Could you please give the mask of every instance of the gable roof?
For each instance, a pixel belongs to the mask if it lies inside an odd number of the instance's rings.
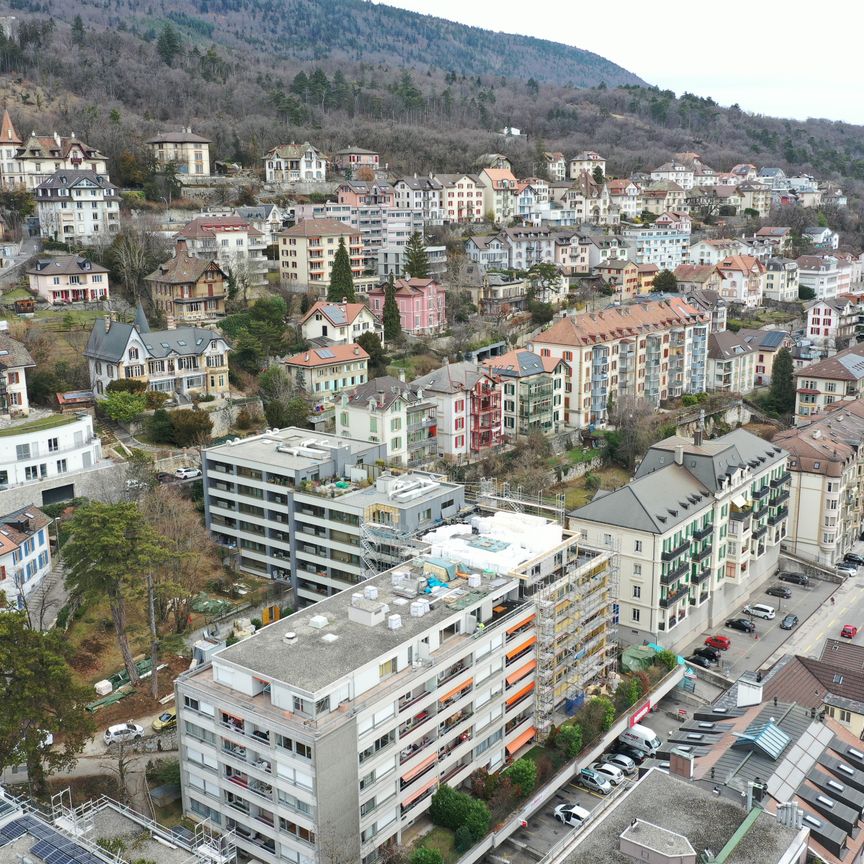
[[[322,156],[321,152],[307,141],[300,144],[292,142],[288,144],[277,145],[269,151],[263,158],[266,159],[270,158],[299,159],[305,156],[306,153],[311,150],[316,156]]]
[[[730,255],[718,263],[717,268],[722,271],[732,271],[750,273],[756,270],[760,273],[764,272],[764,265],[756,257],[747,255]]]
[[[353,342],[346,344],[335,344],[325,347],[313,348],[308,351],[301,352],[285,358],[281,362],[287,365],[308,368],[323,367],[340,363],[364,360],[368,360],[369,355],[363,348]]]
[[[754,347],[736,333],[729,331],[711,332],[708,339],[708,357],[717,360],[726,360],[748,355],[754,353]]]
[[[155,359],[164,358],[173,354],[185,356],[203,354],[212,342],[219,340],[224,341],[230,351],[230,342],[216,330],[194,327],[186,327],[142,333],[136,325],[119,322],[110,322],[110,326],[106,333],[106,319],[95,320],[86,348],[83,353],[85,357],[116,363],[121,360],[130,338],[134,335],[143,343],[150,356]]]
[[[674,274],[678,282],[689,283],[703,284],[709,280],[716,272],[716,265],[681,264],[674,270]]]
[[[423,376],[418,377],[411,382],[412,386],[419,387],[424,391],[453,394],[472,390],[481,379],[486,378],[494,381],[494,374],[489,370],[469,361],[461,361],[447,364]]]
[[[26,269],[27,274],[52,276],[59,275],[77,275],[81,273],[109,273],[106,268],[80,255],[58,255],[60,256],[41,257],[30,267]]]
[[[154,271],[145,277],[145,281],[151,282],[173,284],[182,284],[195,283],[212,267],[216,268],[223,278],[228,277],[216,261],[199,258],[189,254],[185,242],[178,241],[174,257],[163,263]]]
[[[751,329],[742,328],[738,330],[738,336],[756,349],[763,351],[777,351],[783,347],[784,341],[790,338],[788,333],[783,330]]]
[[[355,229],[347,224],[334,219],[321,218],[303,219],[292,227],[280,232],[280,236],[299,237],[336,236],[360,234],[359,229]]]
[[[483,361],[484,366],[502,377],[511,378],[522,378],[550,372],[562,364],[567,365],[562,358],[542,357],[537,353],[523,349],[516,349],[499,356],[489,358]]]
[[[374,402],[376,411],[385,411],[401,398],[411,403],[418,401],[418,392],[423,388],[419,388],[414,384],[408,384],[392,376],[381,376],[363,383],[346,396],[348,405],[363,408],[368,408],[370,402]]]
[[[231,216],[203,216],[195,217],[189,222],[177,233],[176,237],[195,239],[212,239],[217,232],[228,231],[245,231],[249,237],[258,237],[262,236],[261,232],[249,223],[246,219],[233,215]]]
[[[425,278],[413,277],[409,279],[402,278],[395,280],[394,285],[396,295],[409,296],[421,295],[431,286],[438,285],[437,281],[433,278]],[[376,294],[384,294],[386,285],[382,284],[368,292],[370,296]]]
[[[2,117],[2,123],[0,123],[0,143],[10,143],[20,145],[22,142],[12,123],[8,110],[5,108]]]
[[[302,319],[301,324],[317,313],[323,314],[333,326],[343,326],[351,324],[365,310],[377,320],[377,316],[364,303],[336,303],[324,300],[315,302]]]
[[[212,143],[211,140],[199,135],[193,133],[187,129],[183,129],[179,131],[174,131],[160,132],[155,136],[147,140],[146,144],[171,143],[196,143],[207,144]]]
[[[46,197],[52,197],[61,189],[68,189],[83,185],[92,184],[101,189],[114,191],[118,188],[110,183],[106,177],[91,170],[62,169],[55,172],[36,187],[38,192],[46,191],[50,194]],[[40,195],[39,198],[45,197]]]
[[[859,343],[851,347],[843,350],[831,357],[795,371],[795,376],[799,378],[856,381],[864,379],[864,343]]]
[[[23,344],[3,333],[0,333],[0,368],[6,369],[19,368],[30,368],[36,365],[32,357]]]

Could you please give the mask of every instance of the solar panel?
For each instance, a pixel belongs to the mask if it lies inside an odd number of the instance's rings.
[[[56,851],[56,847],[51,843],[43,839],[37,842],[31,849],[31,853],[47,861],[49,855]]]
[[[45,859],[46,864],[74,864],[74,859],[64,850],[56,850],[48,855]]]
[[[316,354],[322,359],[334,358],[336,356],[332,350],[326,348],[316,349]]]
[[[23,819],[18,819],[0,828],[0,834],[10,840],[16,839],[27,832],[26,826],[23,823]]]

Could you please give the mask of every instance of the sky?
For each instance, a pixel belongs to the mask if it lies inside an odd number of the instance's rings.
[[[644,0],[623,0],[609,6],[553,0],[386,0],[386,4],[489,29],[539,37],[594,51],[663,89],[712,97],[722,105],[738,104],[743,110],[766,115],[802,119],[817,117],[864,124],[864,101],[862,97],[860,33],[864,24],[864,6],[855,0],[824,0],[815,7],[798,0],[731,0],[705,5],[677,0],[655,3]]]

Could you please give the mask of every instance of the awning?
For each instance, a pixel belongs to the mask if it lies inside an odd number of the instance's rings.
[[[524,696],[535,688],[535,682],[531,681],[530,683],[515,693],[506,700],[506,706],[509,706],[519,701]]]
[[[536,614],[531,614],[529,616],[508,628],[505,633],[510,634],[520,629],[535,619]]]
[[[532,660],[512,673],[505,679],[508,686],[513,684],[523,678],[536,667],[537,663],[536,660]]]
[[[739,508],[743,508],[747,506],[747,501],[744,495],[739,494],[732,497],[732,502],[735,506]]]
[[[445,694],[439,697],[439,702],[444,702],[461,692],[473,683],[473,677],[470,677]]]
[[[404,775],[401,778],[403,782],[408,782],[421,773],[429,766],[437,761],[438,756],[437,751]]]
[[[537,639],[536,635],[534,635],[517,647],[506,653],[506,658],[509,660],[521,653],[529,647],[536,643]]]
[[[414,801],[438,784],[438,779],[436,776],[428,783],[422,786],[409,795],[401,804],[402,808],[409,806]]]
[[[511,755],[517,751],[536,736],[536,729],[532,726],[511,742],[506,745],[507,753]]]

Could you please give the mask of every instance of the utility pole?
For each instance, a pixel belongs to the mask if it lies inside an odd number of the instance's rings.
[[[152,572],[147,574],[147,582],[149,621],[151,634],[151,691],[154,699],[158,699],[158,680],[157,676],[158,658],[158,636],[156,627],[155,608],[155,603]]]

